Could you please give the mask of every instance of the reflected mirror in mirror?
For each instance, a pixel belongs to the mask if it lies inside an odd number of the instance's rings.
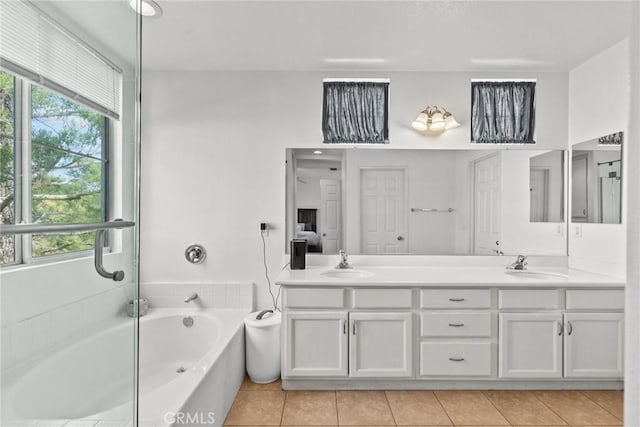
[[[556,150],[540,154],[536,154],[530,158],[529,168],[530,188],[530,222],[553,222],[558,223],[564,221],[564,152]]]
[[[571,221],[575,223],[596,223],[621,224],[622,199],[621,195],[622,183],[622,150],[623,132],[618,132],[603,137],[577,144],[572,147],[571,164]]]
[[[563,222],[564,191],[557,191],[563,187],[563,152],[543,150],[494,150],[489,148],[470,150],[421,150],[365,148],[339,149],[287,149],[287,242],[294,238],[307,240],[308,253],[336,254],[341,248],[352,254],[488,255],[517,254],[566,255],[565,226],[550,221]],[[548,172],[549,202],[547,206],[546,223],[530,222],[530,172],[532,164],[536,166],[550,165],[557,169]]]

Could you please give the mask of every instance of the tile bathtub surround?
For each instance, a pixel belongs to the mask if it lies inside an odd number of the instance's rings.
[[[269,384],[255,384],[246,378],[225,422],[225,426],[261,426],[270,425],[289,426],[396,426],[410,425],[415,426],[548,426],[622,426],[622,411],[623,391],[422,391],[282,391],[280,381]],[[549,405],[546,400],[552,400],[557,403]]]
[[[185,307],[184,299],[194,292],[198,293],[198,298],[191,303],[197,306],[209,308],[237,308],[253,310],[253,283],[171,283],[142,283],[140,286],[140,295],[148,300],[151,308],[157,307],[168,308],[181,308]]]
[[[133,292],[133,284],[125,284],[104,292],[80,300],[10,325],[3,325],[2,332],[2,372],[10,369],[42,354],[57,350],[70,341],[83,337],[117,317],[125,316],[126,304]]]

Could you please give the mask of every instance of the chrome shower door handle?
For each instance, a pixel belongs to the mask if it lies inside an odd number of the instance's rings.
[[[124,271],[114,271],[113,273],[107,272],[104,268],[102,263],[104,234],[109,230],[103,229],[96,230],[94,246],[94,263],[95,269],[99,275],[105,278],[111,279],[114,281],[121,281],[124,279],[125,275]]]

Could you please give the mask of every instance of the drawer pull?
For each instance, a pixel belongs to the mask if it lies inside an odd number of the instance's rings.
[[[449,323],[448,325],[451,327],[462,327],[466,325],[463,323]]]
[[[449,298],[449,301],[454,302],[462,302],[466,300],[463,298]]]
[[[568,322],[567,323],[568,328],[567,335],[571,335],[573,331],[573,326],[571,322],[570,321]]]
[[[558,322],[558,336],[561,336],[563,333],[564,328],[562,323],[560,322]]]
[[[347,328],[346,321],[344,320],[340,321],[342,322],[343,334],[347,335]]]
[[[450,361],[457,362],[462,362],[466,359],[462,358],[449,358]]]

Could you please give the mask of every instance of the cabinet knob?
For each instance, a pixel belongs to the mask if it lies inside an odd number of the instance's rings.
[[[404,240],[403,236],[399,236],[398,235],[397,240],[400,241]]]

